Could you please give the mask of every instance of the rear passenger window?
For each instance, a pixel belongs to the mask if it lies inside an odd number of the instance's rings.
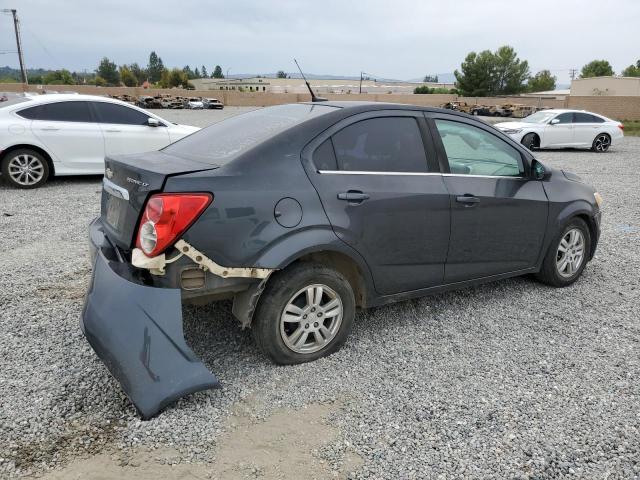
[[[147,125],[149,116],[135,109],[120,105],[104,102],[92,102],[97,114],[98,122],[102,123],[113,124],[143,125]]]
[[[313,160],[317,170],[337,170],[337,163],[332,143],[331,138],[328,138],[316,149],[313,155]]]
[[[575,112],[574,115],[574,122],[577,123],[602,123],[605,121],[604,120],[591,114],[579,112]]]
[[[587,113],[579,112],[574,112],[574,123],[604,123],[605,121],[604,119],[595,115]]]
[[[349,171],[392,172],[427,172],[427,162],[424,147],[416,119],[409,117],[381,117],[361,121],[346,127],[332,137],[339,169]]]
[[[59,102],[40,105],[25,109],[17,112],[18,115],[24,118],[34,120],[56,121],[75,122],[93,122],[88,103],[83,101],[69,101],[67,102]]]

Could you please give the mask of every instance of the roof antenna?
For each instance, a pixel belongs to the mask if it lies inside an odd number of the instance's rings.
[[[300,67],[296,59],[294,57],[294,61],[300,72],[302,76],[311,95],[312,102],[323,102],[328,100],[325,98],[317,97],[313,91],[305,76]]]

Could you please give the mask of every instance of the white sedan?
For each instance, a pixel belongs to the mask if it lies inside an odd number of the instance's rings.
[[[104,170],[104,156],[109,155],[136,153],[157,150],[200,129],[196,127],[174,124],[142,109],[121,101],[104,97],[72,94],[57,94],[19,97],[0,105],[0,166],[3,178],[12,185],[21,188],[33,188],[41,186],[51,176],[103,174]]]
[[[588,148],[596,152],[606,152],[610,146],[623,138],[623,124],[598,114],[585,111],[557,109],[550,109],[537,112],[519,121],[498,123],[495,126],[531,150],[547,148]]]

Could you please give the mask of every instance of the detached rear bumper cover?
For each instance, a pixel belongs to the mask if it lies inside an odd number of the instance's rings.
[[[133,402],[143,419],[148,419],[182,396],[198,391],[221,386],[217,379],[194,354],[184,341],[181,308],[181,297],[179,289],[153,288],[136,283],[131,273],[130,266],[117,260],[117,254],[104,236],[98,221],[91,225],[91,243],[93,262],[93,277],[86,297],[81,319],[81,326],[89,343],[121,385],[128,398]]]

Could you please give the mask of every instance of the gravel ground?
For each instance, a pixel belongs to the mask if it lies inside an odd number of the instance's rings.
[[[275,367],[256,351],[249,331],[240,330],[226,302],[213,306],[184,308],[186,340],[224,384],[223,390],[202,392],[184,399],[151,421],[142,422],[84,339],[77,324],[90,274],[87,258],[87,223],[99,212],[99,178],[56,179],[37,191],[19,191],[0,186],[0,393],[0,478],[40,474],[84,455],[171,448],[177,451],[173,464],[213,462],[237,406],[258,424],[284,410],[294,412],[316,405],[332,405],[327,421],[338,433],[312,451],[330,475],[382,479],[427,478],[640,478],[640,288],[640,195],[637,162],[640,157],[640,138],[629,138],[605,155],[573,151],[539,153],[543,162],[578,173],[601,192],[605,200],[603,233],[596,258],[589,264],[582,279],[567,289],[555,290],[525,277],[360,312],[351,338],[339,353],[315,363],[288,367]],[[173,121],[204,125],[220,117],[221,112],[164,112],[158,113]],[[347,457],[359,456],[351,474],[343,470]],[[249,476],[275,479],[255,467]]]

